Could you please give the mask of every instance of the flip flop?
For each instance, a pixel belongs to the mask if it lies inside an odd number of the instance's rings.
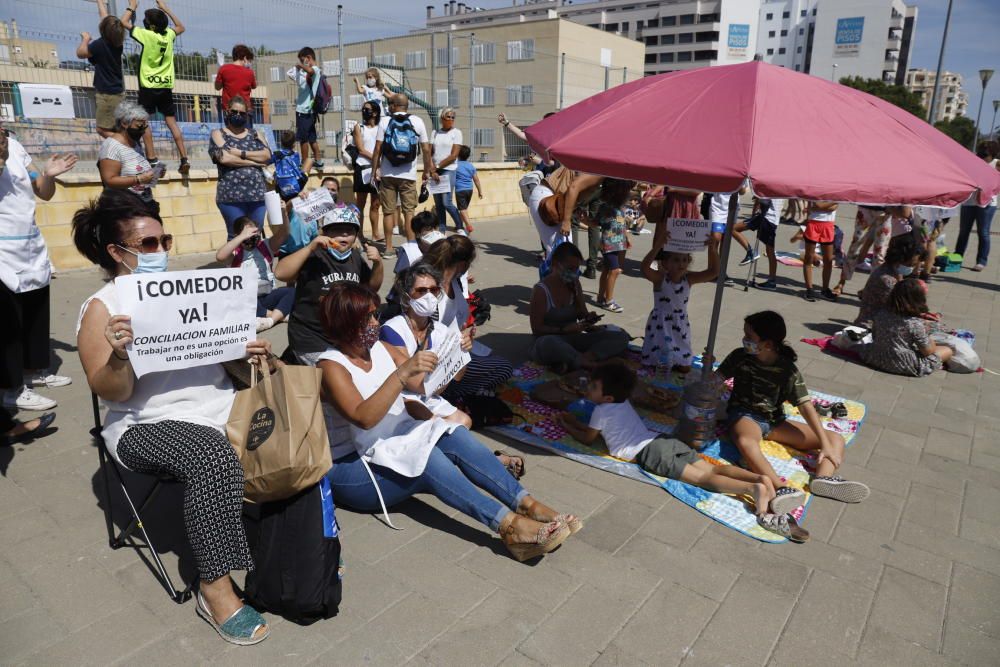
[[[250,606],[244,605],[235,612],[222,624],[216,622],[199,591],[197,595],[197,613],[212,626],[225,641],[238,645],[247,646],[259,643],[269,636],[270,630],[263,616]],[[262,627],[266,628],[265,633],[258,637],[253,635]]]

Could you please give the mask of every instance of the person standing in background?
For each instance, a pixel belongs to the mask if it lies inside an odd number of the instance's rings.
[[[97,133],[104,139],[115,133],[115,110],[124,97],[124,81],[122,65],[122,58],[125,28],[120,18],[109,15],[105,0],[96,0],[100,18],[99,29],[100,37],[92,41],[89,32],[81,32],[81,42],[76,51],[76,57],[88,60],[94,67],[93,85],[96,92],[96,117]],[[123,15],[130,11],[126,9]]]
[[[5,325],[0,330],[0,387],[4,388],[3,406],[23,410],[49,411],[57,405],[56,401],[35,393],[32,387],[57,387],[71,384],[71,378],[48,373],[50,354],[50,283],[52,268],[45,241],[35,220],[36,197],[48,202],[55,194],[55,178],[73,168],[77,161],[77,155],[52,155],[41,173],[32,168],[32,160],[21,144],[4,128],[0,125],[0,311],[5,315]]]
[[[319,117],[314,108],[314,102],[322,75],[322,70],[316,65],[315,52],[311,47],[304,47],[297,53],[298,63],[287,71],[286,76],[298,86],[296,105],[296,139],[300,144],[301,157],[303,164],[307,163],[310,146],[314,159],[313,165],[321,170],[324,166],[319,149],[316,126]]]
[[[214,85],[215,89],[221,91],[221,100],[220,115],[224,115],[221,111],[229,108],[229,103],[231,99],[238,96],[243,98],[248,115],[247,128],[252,130],[254,116],[251,96],[253,89],[257,87],[255,75],[252,65],[254,58],[253,52],[247,45],[238,44],[232,48],[233,62],[222,65],[216,74]]]
[[[452,107],[445,107],[439,114],[441,129],[433,131],[430,138],[435,166],[442,178],[447,178],[449,183],[449,191],[445,193],[437,193],[433,194],[435,211],[438,219],[438,231],[446,233],[446,214],[450,215],[455,225],[455,232],[463,231],[463,223],[458,210],[453,202],[453,195],[459,151],[463,142],[462,131],[455,127],[456,112]]]

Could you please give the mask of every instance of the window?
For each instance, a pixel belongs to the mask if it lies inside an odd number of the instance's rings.
[[[331,105],[330,109],[335,112],[338,112],[342,110],[342,100],[341,96],[337,95],[331,97]]]
[[[785,19],[791,18],[790,17],[790,12],[788,11],[784,11],[782,14],[782,18]]]
[[[271,100],[271,115],[288,115],[288,101],[275,99],[276,100]]]
[[[608,23],[604,25],[604,30],[608,32],[617,32],[619,29],[619,23]]]
[[[444,66],[457,64],[459,59],[459,51],[458,47],[453,47],[451,51],[451,60],[449,63],[449,55],[447,47],[436,48],[436,64],[439,66]]]
[[[374,56],[373,61],[372,61],[374,65],[383,65],[396,66],[396,53],[390,53],[388,54],[382,54]]]
[[[782,55],[786,53],[786,48],[784,47],[780,47],[778,50],[778,54],[781,55]]]
[[[507,41],[507,61],[525,61],[534,59],[534,38],[511,41]]]
[[[692,52],[681,52],[677,54],[677,62],[690,62],[692,59]]]
[[[507,87],[507,106],[533,105],[533,85],[515,85]]]
[[[657,18],[653,18],[655,19],[650,19],[646,21],[646,27],[652,28],[653,27],[659,27],[660,23],[659,19]]]
[[[0,45],[0,62],[10,62],[10,54],[9,49],[7,45]]]
[[[335,146],[337,143],[337,130],[328,130],[324,132],[324,141],[327,146]]]
[[[359,74],[364,72],[368,67],[368,61],[367,57],[348,58],[348,74]]]
[[[772,30],[768,32],[768,37],[770,38],[774,38],[776,35],[776,31]]]
[[[355,111],[360,110],[365,101],[365,95],[353,94],[349,96],[349,109]]]
[[[626,35],[629,31],[630,27],[630,22],[626,21],[621,23],[621,32]]]
[[[699,23],[709,23],[716,22],[720,20],[720,15],[717,13],[710,13],[708,14],[703,14],[699,16]]]
[[[662,35],[660,38],[660,45],[671,45],[675,44],[676,39],[676,35]]]
[[[326,76],[341,76],[340,60],[327,60],[322,62],[321,68]]]
[[[674,53],[659,53],[659,63],[670,63],[674,62]]]
[[[807,15],[807,10],[801,10],[800,13],[800,17],[806,17]]]
[[[686,44],[693,43],[694,36],[693,33],[681,33],[678,37],[678,43],[682,44]]]
[[[495,128],[475,128],[473,132],[473,141],[474,145],[482,147],[493,147],[495,142]]]
[[[437,89],[435,93],[435,105],[439,107],[443,107],[450,106],[449,104],[448,89]]]
[[[803,48],[802,46],[798,46],[796,50],[797,53],[801,53],[803,52]]]
[[[794,66],[794,70],[798,72],[799,70],[800,72],[800,66],[801,65],[797,64]]]
[[[685,14],[680,16],[680,25],[691,25],[695,23],[695,18],[696,18],[694,14]]]
[[[474,64],[484,64],[495,63],[496,57],[495,55],[496,47],[495,43],[491,42],[477,42],[473,47]]]
[[[425,102],[429,101],[426,90],[418,90],[413,92],[413,98]]]
[[[662,17],[662,25],[667,27],[676,25],[677,17],[675,16],[669,16],[667,17]]]
[[[788,35],[788,30],[786,29],[782,29],[780,32],[780,36],[783,37],[789,36]]]
[[[767,21],[773,20],[773,13],[767,13],[766,16],[766,20],[769,20]]]
[[[655,46],[658,42],[658,38],[655,36],[648,36],[644,38],[644,43],[648,46]]]
[[[410,70],[426,68],[426,51],[420,51],[406,52],[404,61],[406,69]]]
[[[694,53],[694,60],[697,61],[714,60],[718,58],[718,52],[715,50],[701,50]]]
[[[719,38],[719,31],[703,31],[696,34],[696,42],[706,42],[717,41]]]
[[[798,34],[800,35],[804,35],[804,28],[799,28],[798,30]]]
[[[280,67],[270,67],[270,78],[271,82],[279,82],[283,79]]]
[[[494,106],[494,87],[490,86],[479,87],[478,86],[473,88],[472,93],[472,102],[474,106]]]
[[[655,63],[657,58],[657,54],[651,53],[646,53],[645,56],[645,63],[648,64]]]

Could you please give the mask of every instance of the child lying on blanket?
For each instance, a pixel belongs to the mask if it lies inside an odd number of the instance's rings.
[[[732,465],[714,465],[699,457],[697,453],[681,441],[648,430],[628,399],[636,383],[636,373],[621,360],[612,360],[593,370],[585,397],[596,405],[588,425],[584,425],[572,413],[562,413],[558,418],[563,427],[578,441],[589,445],[602,435],[611,455],[622,460],[633,461],[648,472],[720,493],[752,497],[756,515],[767,514],[771,500],[775,497],[774,487],[765,475],[757,474]]]
[[[801,374],[795,365],[797,354],[785,343],[786,326],[782,317],[774,311],[763,311],[745,317],[743,347],[730,353],[715,372],[715,378],[721,388],[726,379],[733,378],[733,388],[728,404],[728,426],[731,438],[749,469],[766,477],[778,491],[770,506],[775,514],[786,514],[804,503],[805,492],[785,485],[761,451],[761,440],[765,438],[800,451],[820,450],[815,475],[810,483],[810,491],[815,495],[852,503],[860,502],[869,496],[870,489],[862,482],[848,481],[833,475],[843,462],[846,441],[840,435],[825,430],[813,405]],[[782,405],[787,401],[797,406],[806,425],[786,420]],[[707,356],[703,362],[710,365],[713,360]]]

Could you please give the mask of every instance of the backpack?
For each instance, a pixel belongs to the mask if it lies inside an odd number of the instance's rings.
[[[316,114],[327,114],[332,100],[332,88],[324,75],[320,74],[320,80],[313,101],[313,109]]]
[[[341,565],[341,545],[330,483],[324,476],[316,485],[288,499],[249,506],[244,515],[247,536],[256,568],[246,576],[245,592],[248,603],[259,610],[274,613],[303,626],[337,615],[342,596]]]
[[[389,119],[384,134],[382,155],[394,166],[401,166],[411,162],[416,158],[419,138],[410,118],[410,114],[400,115],[393,114]]]
[[[532,170],[526,174],[519,180],[518,184],[523,203],[527,206],[532,190],[543,181],[543,174],[537,170]]]
[[[299,164],[293,159],[296,155],[294,151],[279,149],[273,153],[273,160],[275,167],[274,175],[277,186],[277,190],[282,199],[286,201],[292,199],[300,193],[308,180],[307,176],[303,173]]]

